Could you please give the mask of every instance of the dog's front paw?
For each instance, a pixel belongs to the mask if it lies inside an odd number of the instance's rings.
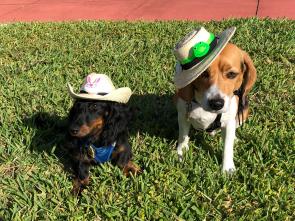
[[[142,173],[143,172],[141,168],[137,165],[134,163],[130,161],[124,166],[123,170],[123,174],[127,177],[131,174],[130,173],[134,175],[137,175]]]
[[[234,163],[233,162],[225,165],[223,165],[222,171],[225,173],[230,175],[234,173],[236,169]]]
[[[72,194],[76,196],[81,195],[82,191],[86,188],[87,185],[89,185],[89,176],[87,177],[86,178],[82,180],[76,177],[75,179],[74,177],[73,183]]]
[[[183,158],[183,150],[186,151],[190,148],[189,147],[188,145],[178,145],[177,148],[178,157],[180,162],[182,162]]]
[[[81,184],[79,180],[80,179],[74,179],[73,183],[73,187],[71,192],[72,194],[72,195],[76,196],[80,195],[83,189],[81,188]]]

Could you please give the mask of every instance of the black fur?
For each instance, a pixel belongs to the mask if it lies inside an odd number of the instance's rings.
[[[131,146],[128,141],[129,134],[128,130],[128,126],[133,116],[133,110],[125,104],[115,103],[117,102],[99,101],[77,100],[71,109],[69,115],[69,122],[66,143],[66,147],[73,160],[73,169],[75,174],[74,193],[79,193],[88,183],[90,166],[95,165],[95,161],[89,156],[85,150],[85,147],[90,144],[93,144],[98,147],[102,146],[106,146],[116,142],[116,146],[112,155],[111,162],[117,165],[121,168],[124,168],[132,158]],[[92,130],[90,133],[84,136],[76,136],[72,131],[80,130],[82,126],[89,125],[94,120],[100,118],[103,122],[103,126],[97,131]]]

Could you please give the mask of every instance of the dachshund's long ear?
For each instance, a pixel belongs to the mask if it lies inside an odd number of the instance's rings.
[[[254,66],[253,62],[249,55],[245,52],[243,50],[244,74],[243,84],[244,92],[244,96],[246,96],[249,92],[253,86],[255,82],[257,77],[256,70]]]
[[[118,137],[119,136],[124,133],[128,133],[128,125],[130,122],[133,116],[133,110],[128,106],[124,104],[113,103],[109,103],[109,107],[108,113],[106,116],[106,121],[104,129],[101,135],[102,142],[107,144],[106,145],[115,142],[113,141],[117,141]]]
[[[184,100],[188,102],[192,101],[194,94],[194,93],[193,89],[192,84],[190,84],[188,85],[183,88],[182,88],[177,91],[177,95]]]

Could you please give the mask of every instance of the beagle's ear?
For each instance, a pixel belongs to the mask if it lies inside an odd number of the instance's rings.
[[[244,68],[244,80],[243,84],[244,84],[245,95],[247,95],[253,86],[256,80],[257,74],[256,75],[256,70],[254,66],[253,62],[249,55],[245,52],[243,50]]]
[[[180,89],[177,91],[177,95],[184,100],[188,102],[192,101],[194,94],[193,88],[191,84],[190,84],[186,86],[185,87]]]

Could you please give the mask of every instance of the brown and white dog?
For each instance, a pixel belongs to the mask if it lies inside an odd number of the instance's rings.
[[[256,70],[251,59],[248,54],[233,44],[229,43],[226,46],[209,67],[209,68],[190,84],[176,92],[176,104],[178,112],[179,134],[177,152],[181,160],[184,149],[188,149],[189,137],[189,132],[191,125],[196,129],[205,130],[213,134],[217,128],[221,128],[224,145],[223,161],[222,170],[230,173],[234,171],[235,167],[233,159],[233,150],[236,128],[242,124],[248,116],[249,110],[247,96],[254,84],[256,79]]]

